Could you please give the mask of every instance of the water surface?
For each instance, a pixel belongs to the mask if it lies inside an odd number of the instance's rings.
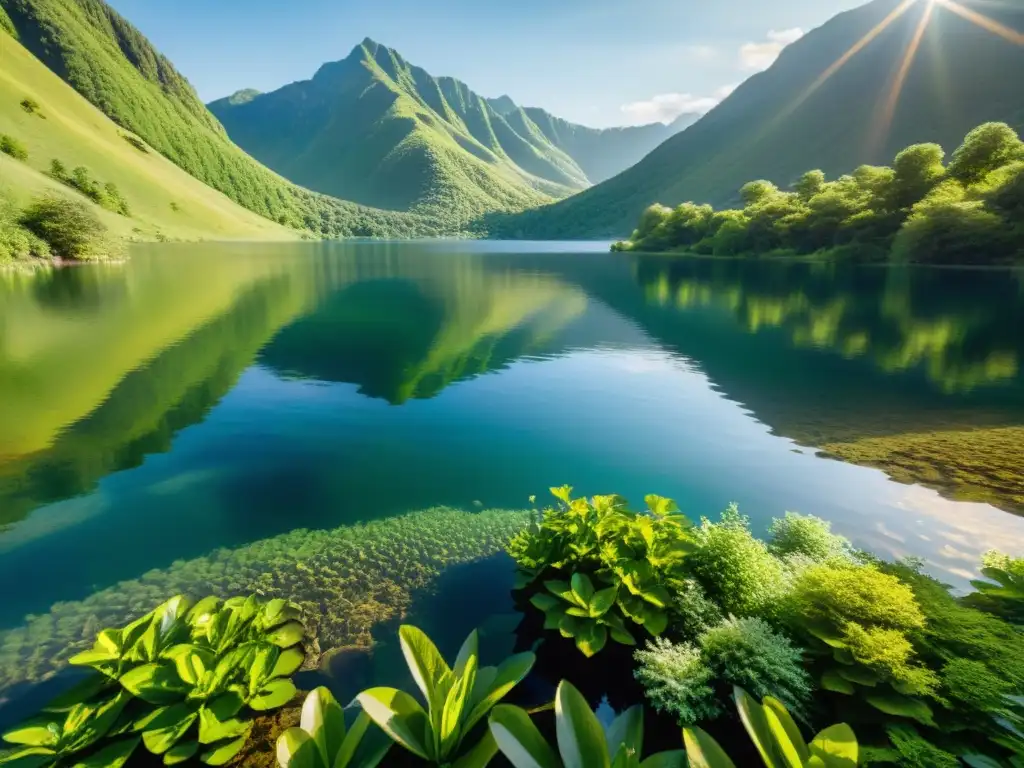
[[[129,264],[0,277],[0,582],[9,586],[0,605],[0,637],[56,606],[224,548],[244,547],[302,528],[329,529],[431,507],[521,508],[552,485],[571,484],[581,493],[619,493],[638,501],[649,492],[674,497],[694,520],[737,502],[759,532],[787,509],[820,515],[853,541],[886,556],[918,555],[940,578],[964,588],[986,548],[1024,552],[1024,495],[1014,453],[1024,441],[1024,278],[1013,272],[840,267],[775,262],[764,264],[608,254],[603,244],[355,243],[324,245],[138,247]],[[470,591],[507,610],[507,581],[477,578]]]

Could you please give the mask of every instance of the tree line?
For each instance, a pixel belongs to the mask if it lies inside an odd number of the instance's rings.
[[[935,143],[914,144],[898,153],[891,167],[864,165],[830,182],[821,170],[806,171],[785,191],[766,179],[748,182],[739,191],[742,207],[717,211],[710,206],[686,202],[674,208],[656,204],[646,209],[630,239],[613,245],[614,251],[677,251],[719,256],[799,256],[844,257],[876,261],[892,260],[939,264],[1004,264],[1024,262],[1024,144],[1014,129],[1004,123],[985,123],[973,129],[945,163],[945,151]]]

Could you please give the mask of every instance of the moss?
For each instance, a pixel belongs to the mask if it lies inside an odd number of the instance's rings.
[[[981,502],[1019,513],[1024,512],[1024,475],[1019,470],[1024,464],[1024,427],[1009,427],[905,434],[866,438],[850,442],[826,443],[821,447],[826,454],[849,462],[877,467],[899,482],[920,484],[931,487],[956,500]]]
[[[219,549],[199,559],[183,561],[102,590],[79,602],[57,603],[45,614],[29,617],[24,625],[0,633],[0,690],[19,683],[42,680],[63,667],[70,655],[90,645],[98,629],[131,621],[171,594],[234,596],[255,593],[264,598],[285,597],[303,606],[311,635],[323,650],[349,645],[370,645],[372,629],[381,622],[405,616],[418,592],[430,589],[444,568],[501,552],[511,535],[528,522],[528,513],[494,510],[472,513],[440,507],[398,517],[324,531],[297,530],[235,549]]]

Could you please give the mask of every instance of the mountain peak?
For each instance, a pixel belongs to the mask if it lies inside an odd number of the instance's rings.
[[[487,103],[500,115],[504,116],[514,111],[519,107],[508,95],[504,94],[496,98],[490,99],[486,99]]]

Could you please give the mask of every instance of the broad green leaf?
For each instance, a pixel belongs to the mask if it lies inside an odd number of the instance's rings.
[[[744,726],[762,758],[765,765],[769,768],[781,768],[774,746],[774,739],[762,706],[742,688],[734,687],[734,699]]]
[[[668,623],[668,616],[667,612],[657,609],[650,609],[646,612],[643,626],[648,632],[655,636],[661,635],[667,627]]]
[[[835,669],[829,669],[822,675],[821,682],[821,687],[826,690],[849,695],[855,694],[856,687]]]
[[[216,658],[211,651],[194,646],[186,646],[186,651],[175,655],[173,659],[176,671],[181,680],[190,685],[195,686],[216,663]]]
[[[565,485],[560,487],[553,487],[549,489],[551,494],[568,506],[571,502],[572,487]]]
[[[643,589],[640,596],[645,600],[655,606],[662,609],[666,608],[671,600],[671,597],[666,588],[659,585]]]
[[[178,740],[182,738],[198,717],[198,713],[188,704],[181,703],[164,709],[160,716],[153,720],[143,733],[142,738],[147,749],[154,754],[162,754],[171,748]]]
[[[597,591],[593,596],[589,602],[589,614],[594,617],[600,617],[607,613],[615,604],[618,593],[618,586],[613,586]]]
[[[640,763],[640,768],[687,768],[687,753],[683,750],[673,750],[657,753],[647,758]]]
[[[659,516],[665,516],[677,511],[679,508],[674,500],[662,497],[654,494],[645,496],[645,502],[648,509],[655,514]]]
[[[95,645],[96,650],[104,650],[113,655],[119,655],[122,647],[121,636],[121,630],[117,629],[105,629],[98,633]]]
[[[266,633],[265,638],[268,641],[281,648],[289,647],[297,644],[303,639],[305,632],[303,625],[297,621],[290,621]]]
[[[434,644],[424,632],[411,625],[402,625],[399,630],[400,644],[407,664],[428,705],[433,709],[443,705],[443,697],[438,701],[437,689],[442,677],[451,671]]]
[[[718,743],[708,734],[698,727],[683,728],[683,737],[686,755],[688,759],[690,768],[736,768],[735,765]]]
[[[545,588],[550,592],[565,601],[578,607],[585,607],[579,601],[568,582],[561,580],[548,580],[544,582]]]
[[[643,706],[638,704],[629,708],[613,720],[606,732],[606,741],[609,754],[614,754],[618,751],[620,746],[625,746],[627,750],[638,756],[641,754],[643,743]]]
[[[470,653],[464,673],[451,688],[444,703],[440,732],[440,757],[446,757],[450,755],[463,733],[460,726],[466,706],[471,695],[476,674],[477,656]]]
[[[587,623],[580,631],[576,633],[575,639],[577,647],[587,658],[594,656],[602,650],[607,642],[608,632],[605,626],[594,623]]]
[[[186,761],[192,758],[198,752],[200,745],[198,740],[188,740],[190,741],[180,742],[165,753],[163,757],[163,763],[166,765],[175,765]]]
[[[535,607],[542,611],[546,612],[559,606],[561,602],[553,595],[546,593],[537,593],[530,598],[530,603]]]
[[[42,768],[54,764],[57,758],[54,750],[43,747],[29,747],[0,758],[0,764],[12,768]]]
[[[186,615],[186,621],[193,625],[205,625],[216,611],[220,603],[220,599],[215,596],[210,596],[200,600],[192,606]]]
[[[847,644],[843,637],[827,625],[809,625],[806,628],[809,633],[826,644],[833,648],[843,649],[847,648]]]
[[[837,672],[848,681],[861,685],[869,687],[875,687],[880,681],[880,677],[868,669],[862,666],[844,666],[837,668]]]
[[[352,726],[344,736],[343,740],[335,752],[333,768],[346,768],[356,755],[361,750],[360,758],[362,766],[375,759],[374,765],[380,762],[392,742],[381,732],[379,728],[373,727],[371,732],[372,721],[366,713],[360,710]],[[369,738],[364,745],[364,737],[368,732],[380,736],[377,740],[379,746],[375,751]],[[327,768],[332,768],[329,762]]]
[[[28,720],[6,732],[2,736],[3,740],[11,744],[39,747],[56,747],[60,739],[62,729],[56,718],[41,715]]]
[[[222,719],[218,717],[216,713],[204,707],[199,710],[199,742],[204,745],[214,744],[225,739],[233,739],[245,732],[248,726],[247,722],[231,717]]]
[[[543,627],[546,630],[558,630],[566,614],[560,609],[555,608],[545,612],[545,619]]]
[[[566,609],[565,613],[570,616],[587,619],[591,619],[591,611],[587,608],[582,608],[573,606]]]
[[[555,699],[556,731],[558,746],[565,768],[611,768],[603,728],[584,698],[574,686],[564,680],[558,686]]]
[[[858,765],[859,751],[858,743],[853,730],[849,725],[843,723],[828,727],[817,734],[809,746],[810,755],[820,758],[827,768],[854,768]]]
[[[483,700],[490,691],[493,685],[497,675],[497,667],[485,667],[478,669],[471,694],[471,711]]]
[[[570,583],[572,592],[575,597],[578,604],[582,606],[587,606],[594,595],[595,589],[591,580],[586,574],[577,572],[572,575]]]
[[[985,755],[979,754],[965,754],[960,756],[964,763],[971,768],[1002,768],[1002,764],[998,761]]]
[[[202,763],[216,766],[223,765],[232,760],[244,746],[248,739],[252,724],[248,723],[248,728],[245,734],[233,740],[216,744],[210,749],[202,753],[199,758]]]
[[[209,712],[220,721],[225,721],[237,715],[241,710],[244,705],[244,701],[239,693],[235,691],[228,691],[208,701],[203,708]]]
[[[265,711],[278,708],[289,702],[298,693],[294,684],[290,679],[280,678],[271,681],[261,688],[257,695],[249,701],[249,706],[255,711]]]
[[[785,756],[790,753],[785,747],[782,734],[778,733],[778,728],[782,728],[785,737],[792,746],[797,756],[796,768],[800,768],[810,755],[808,747],[798,727],[784,704],[780,700],[767,695],[762,702],[770,725],[776,734],[776,740],[783,748],[783,755],[788,761],[792,758]]]
[[[561,768],[560,760],[524,710],[511,705],[496,705],[489,716],[489,728],[501,752],[515,768]]]
[[[877,709],[887,714],[911,718],[927,725],[934,725],[931,708],[923,701],[894,693],[871,695],[866,697],[867,702]]]
[[[260,644],[254,649],[248,669],[250,695],[255,695],[272,676],[271,672],[276,664],[280,653],[279,649],[271,644]]]
[[[428,732],[429,720],[427,714],[416,700],[404,692],[391,688],[378,687],[364,691],[356,697],[366,714],[395,741],[418,756],[430,760],[424,738]]]
[[[493,682],[484,697],[476,703],[465,722],[464,728],[467,733],[473,726],[487,715],[493,707],[527,675],[534,664],[536,657],[531,651],[511,656],[501,663],[496,670]]]
[[[97,743],[112,728],[131,699],[130,695],[123,690],[95,704],[79,704],[70,711],[64,725],[64,731],[61,741],[61,749],[68,752],[78,751]]]
[[[181,698],[188,688],[181,680],[177,674],[173,665],[168,663],[151,663],[141,665],[130,670],[120,677],[119,681],[124,688],[137,697],[148,703],[157,704],[165,704],[173,702]]]
[[[86,666],[99,667],[106,663],[112,662],[118,659],[117,655],[106,650],[99,650],[92,649],[73,655],[68,661],[69,664],[77,666]]]
[[[122,739],[107,744],[87,757],[74,763],[72,768],[120,768],[126,764],[140,742],[138,737]]]
[[[785,768],[804,768],[804,763],[809,755],[806,750],[800,751],[776,711],[765,705],[762,710],[766,722],[773,741],[774,752],[778,759],[779,765]],[[797,732],[797,736],[802,746],[803,739]]]
[[[278,738],[276,745],[276,754],[278,765],[282,768],[325,768],[317,749],[317,745],[306,731],[300,728],[292,727],[284,731]]]
[[[344,712],[332,693],[326,687],[320,686],[308,694],[303,703],[300,718],[300,728],[312,738],[324,766],[331,767],[346,735],[345,730]]]
[[[470,657],[479,657],[479,633],[474,629],[465,640],[457,656],[454,671],[456,675],[463,675]]]

